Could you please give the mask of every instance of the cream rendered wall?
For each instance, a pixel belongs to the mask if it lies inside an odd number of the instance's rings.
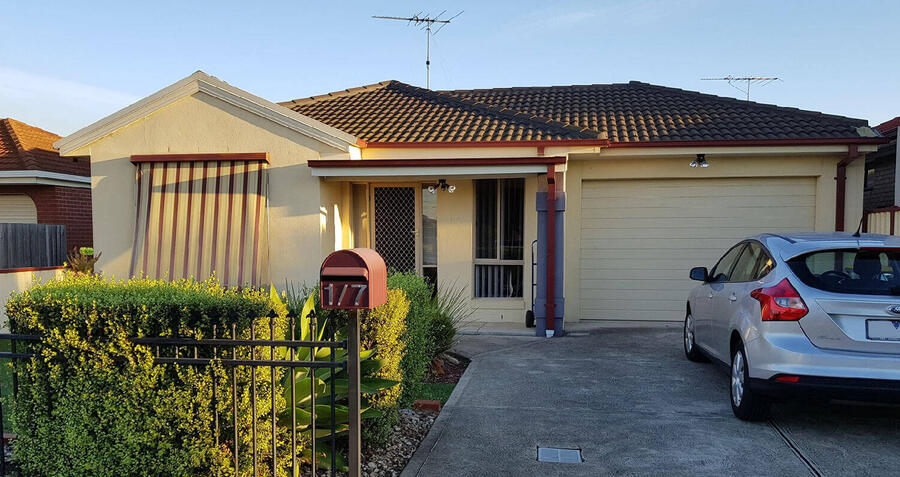
[[[8,272],[0,273],[0,332],[9,333],[9,325],[6,313],[6,303],[8,299],[13,292],[21,292],[26,290],[38,282],[45,282],[63,275],[64,271],[61,267],[56,269],[32,271]]]
[[[312,159],[346,159],[349,155],[203,93],[196,93],[88,145],[72,155],[91,155],[95,248],[104,254],[97,267],[108,275],[123,277],[128,276],[136,207],[135,166],[129,162],[131,154],[269,152],[269,280],[278,287],[289,282],[314,284],[323,255],[335,248],[336,217],[341,213],[341,187],[322,186],[318,178],[312,177],[306,162]]]
[[[470,319],[479,322],[508,322],[524,324],[524,314],[531,301],[531,282],[530,249],[532,241],[536,239],[537,227],[537,214],[535,206],[535,196],[537,189],[537,177],[533,175],[525,178],[524,219],[524,234],[523,238],[524,252],[523,298],[510,299],[474,298],[474,185],[471,179],[451,181],[457,188],[454,194],[438,193],[437,199],[438,267],[438,281],[442,287],[454,283],[458,286],[466,287],[474,313]]]
[[[565,299],[566,303],[565,318],[566,322],[577,322],[580,318],[580,288],[575,277],[581,277],[581,212],[580,208],[581,200],[582,181],[596,179],[762,177],[773,176],[784,177],[814,177],[816,181],[816,206],[815,229],[822,231],[834,230],[836,186],[835,177],[837,164],[846,154],[744,156],[740,155],[728,156],[706,155],[710,168],[690,168],[688,164],[694,156],[662,157],[654,156],[612,157],[602,154],[570,156],[566,176],[567,204],[565,237]],[[862,183],[863,167],[860,159],[848,167],[846,224],[853,224],[852,231],[861,217]]]

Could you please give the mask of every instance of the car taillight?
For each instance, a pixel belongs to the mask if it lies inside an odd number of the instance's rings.
[[[751,292],[751,297],[759,301],[761,305],[761,319],[764,321],[797,321],[808,313],[808,309],[799,294],[786,278],[776,285],[768,287],[757,289]]]

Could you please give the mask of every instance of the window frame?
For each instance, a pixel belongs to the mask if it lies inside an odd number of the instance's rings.
[[[501,177],[472,179],[472,195],[473,199],[472,216],[472,266],[471,270],[472,284],[472,290],[471,295],[474,300],[522,300],[525,296],[525,276],[524,272],[525,258],[525,177]],[[522,216],[522,259],[502,259],[502,185],[504,179],[513,179],[522,181],[522,189],[523,193],[521,210]],[[491,180],[497,183],[496,192],[496,205],[495,246],[496,258],[477,258],[478,244],[477,223],[475,219],[478,213],[477,184],[481,180]],[[520,275],[522,279],[521,288],[522,296],[514,297],[477,297],[476,269],[478,265],[517,266],[521,267]]]

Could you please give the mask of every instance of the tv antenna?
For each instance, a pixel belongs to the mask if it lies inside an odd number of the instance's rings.
[[[774,81],[778,81],[781,79],[777,77],[734,77],[729,75],[724,77],[716,78],[703,78],[700,80],[717,81],[727,81],[729,85],[746,94],[746,100],[750,101],[750,95],[751,85],[764,86]],[[746,84],[745,89],[743,89],[734,83],[745,82]]]
[[[410,25],[420,27],[420,29],[426,31],[426,89],[430,89],[430,41],[432,37],[438,33],[441,29],[463,13],[463,10],[451,17],[446,19],[439,18],[446,13],[446,9],[443,12],[433,17],[426,13],[420,12],[411,17],[379,16],[372,16],[372,18],[384,20],[390,20],[405,21]],[[441,25],[432,33],[433,24],[439,24]]]

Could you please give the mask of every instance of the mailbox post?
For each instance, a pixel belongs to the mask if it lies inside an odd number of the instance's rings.
[[[320,296],[321,306],[326,309],[343,309],[349,311],[347,368],[348,374],[349,446],[349,476],[359,477],[361,473],[360,368],[359,310],[374,308],[386,302],[387,292],[387,273],[384,259],[375,251],[366,247],[336,251],[329,255],[322,264],[320,271]]]

